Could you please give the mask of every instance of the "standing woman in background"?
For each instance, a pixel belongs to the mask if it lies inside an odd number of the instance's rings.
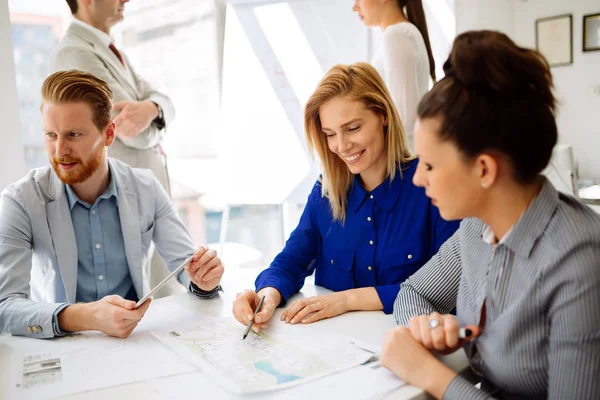
[[[372,63],[384,80],[392,97],[407,134],[411,147],[417,108],[420,99],[429,90],[430,78],[435,82],[435,65],[429,39],[425,15],[421,0],[355,0],[353,10],[358,13],[364,24],[369,27],[379,26],[383,32],[383,42]]]

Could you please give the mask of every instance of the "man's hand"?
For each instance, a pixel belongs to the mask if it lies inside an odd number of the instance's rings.
[[[201,246],[194,254],[191,263],[185,268],[192,282],[202,290],[207,291],[211,291],[219,284],[224,273],[224,267],[221,262],[215,251],[204,246]]]
[[[98,301],[84,304],[77,304],[71,305],[62,310],[58,315],[59,328],[64,331],[69,332],[74,332],[86,330],[98,330],[110,336],[122,338],[127,338],[132,332],[141,320],[151,303],[150,299],[143,304],[138,309],[134,309],[136,303],[125,299],[117,295],[109,295]]]
[[[281,320],[290,323],[295,324],[300,322],[305,324],[315,322],[322,319],[334,317],[342,314],[348,312],[348,300],[345,292],[339,292],[321,296],[310,297],[293,302],[284,312],[281,317]]]
[[[131,138],[136,136],[148,128],[152,122],[159,114],[156,104],[148,100],[143,101],[122,101],[116,102],[113,106],[113,110],[119,112],[114,120],[116,127],[117,136],[125,138]]]

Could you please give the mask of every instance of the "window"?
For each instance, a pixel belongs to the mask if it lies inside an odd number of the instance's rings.
[[[12,37],[16,74],[17,89],[19,98],[20,118],[24,144],[24,151],[26,168],[30,169],[48,164],[48,158],[43,145],[42,124],[40,112],[41,97],[40,93],[42,84],[48,73],[48,62],[51,52],[62,36],[67,23],[68,14],[68,7],[64,1],[54,1],[10,0],[9,5],[12,28]],[[62,7],[57,7],[57,3],[61,3]]]
[[[230,1],[226,7],[216,0],[146,0],[126,3],[125,19],[111,30],[119,48],[126,53],[138,73],[173,100],[177,114],[174,123],[168,128],[164,142],[176,208],[197,243],[208,243],[215,246],[225,237],[224,259],[230,265],[264,268],[281,249],[285,240],[297,223],[307,196],[319,173],[319,167],[309,158],[304,137],[302,116],[304,104],[324,72],[338,62],[366,61],[369,47],[368,31],[355,16],[346,0],[244,2]],[[63,0],[10,0],[18,84],[27,163],[29,168],[48,164],[42,141],[39,91],[48,71],[47,64],[50,53],[70,23],[70,11]]]

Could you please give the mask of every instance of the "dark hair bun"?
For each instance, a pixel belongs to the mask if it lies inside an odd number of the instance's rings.
[[[459,35],[455,40],[449,57],[444,66],[446,76],[423,97],[418,108],[418,118],[443,118],[440,132],[441,138],[453,141],[464,155],[474,157],[484,152],[495,151],[507,156],[512,165],[515,178],[522,183],[532,182],[549,162],[557,137],[557,128],[555,120],[556,101],[552,92],[552,78],[548,63],[539,52],[517,46],[509,37],[502,33],[491,31],[470,31]]]
[[[475,31],[461,34],[455,39],[450,56],[444,65],[446,75],[453,76],[468,89],[475,90],[491,90],[499,94],[509,96],[532,96],[543,102],[554,111],[556,106],[554,97],[552,93],[552,78],[548,64],[544,57],[536,51],[519,47],[504,33],[492,31]]]

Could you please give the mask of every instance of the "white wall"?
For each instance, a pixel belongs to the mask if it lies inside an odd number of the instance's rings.
[[[583,14],[600,13],[600,0],[530,0],[526,1],[515,0],[514,9],[514,40],[521,45],[535,48],[535,19],[564,14],[573,14],[573,65],[552,68],[556,91],[560,104],[558,119],[560,142],[573,145],[575,156],[579,164],[579,174],[583,177],[600,177],[600,92],[594,94],[594,87],[600,87],[600,52],[582,52]]]
[[[492,29],[506,32],[518,45],[535,48],[535,19],[564,14],[573,14],[573,65],[552,68],[556,92],[560,105],[557,119],[561,143],[573,145],[576,160],[579,165],[579,176],[584,177],[600,177],[600,52],[582,53],[582,15],[600,12],[600,1],[594,0],[456,0],[457,34],[472,29]]]
[[[514,30],[514,15],[513,0],[455,0],[456,33],[459,34],[468,30],[482,30],[484,29],[501,31],[512,37]]]
[[[0,2],[0,47],[0,81],[0,94],[1,98],[0,119],[2,126],[0,133],[0,190],[10,183],[17,180],[23,176],[25,172],[23,145],[20,126],[18,101],[15,77],[15,72],[8,5],[7,2]]]

